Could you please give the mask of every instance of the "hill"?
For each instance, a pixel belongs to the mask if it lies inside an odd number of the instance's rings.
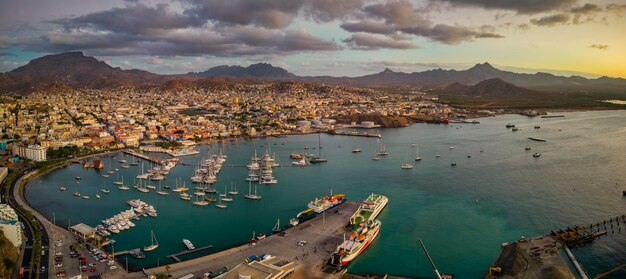
[[[296,77],[295,75],[282,68],[273,66],[273,65],[266,63],[256,63],[258,64],[253,64],[247,67],[237,66],[230,66],[224,65],[211,68],[203,72],[195,73],[190,73],[188,74],[204,77],[225,76],[234,77],[244,77],[249,78],[249,77],[269,79],[290,79]]]

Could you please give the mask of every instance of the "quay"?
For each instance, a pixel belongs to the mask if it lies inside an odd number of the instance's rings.
[[[120,256],[128,254],[130,254],[130,252],[134,249],[129,249],[131,250],[125,250],[112,253],[114,257]]]
[[[191,250],[187,250],[183,251],[170,255],[166,256],[169,258],[171,258],[178,262],[181,262],[181,260],[177,257],[181,256],[197,252],[212,248],[214,246],[212,245],[209,245],[202,247]]]
[[[366,133],[350,132],[345,132],[333,130],[326,132],[331,135],[339,135],[350,136],[365,137],[369,137],[382,138],[382,134],[378,133],[370,133],[364,132]]]
[[[126,149],[122,151],[125,152],[123,153],[133,156],[149,161],[160,164],[165,164],[166,161],[167,163],[167,160],[162,158],[149,156],[132,150]]]
[[[527,239],[523,237],[517,241],[503,244],[502,252],[496,261],[490,268],[484,278],[581,278],[588,278],[583,269],[571,252],[569,248],[577,247],[590,243],[596,238],[622,232],[622,228],[626,230],[626,215],[619,216],[584,226],[575,226],[553,231],[548,235]],[[567,263],[571,262],[576,271],[576,276]]]
[[[155,146],[148,146],[139,148],[143,151],[147,152],[164,153],[169,155],[173,157],[178,157],[195,155],[200,154],[200,151],[193,149],[171,150]]]
[[[323,270],[330,255],[343,240],[343,234],[350,232],[346,226],[349,219],[358,207],[358,202],[348,201],[316,217],[295,227],[285,230],[283,234],[275,234],[259,241],[254,245],[246,244],[205,256],[186,261],[170,264],[169,276],[177,278],[190,274],[203,274],[209,271],[216,271],[225,267],[231,269],[244,262],[246,258],[252,255],[270,254],[294,262],[298,265],[293,278],[339,278],[341,273],[328,273]],[[167,271],[164,266],[145,270],[149,274],[163,274]],[[145,278],[145,274],[141,272],[128,273],[125,278]],[[298,246],[297,243],[302,240],[308,241],[305,246]]]

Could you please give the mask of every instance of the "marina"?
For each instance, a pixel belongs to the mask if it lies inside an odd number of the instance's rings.
[[[84,169],[81,164],[71,164],[30,181],[25,189],[25,196],[34,208],[61,226],[78,223],[95,224],[130,208],[125,201],[139,198],[158,209],[158,217],[133,220],[134,228],[109,236],[116,240],[115,251],[130,250],[150,245],[150,230],[158,237],[158,249],[145,253],[143,260],[127,255],[118,257],[121,262],[128,260],[130,271],[176,262],[167,256],[182,251],[181,239],[188,238],[198,247],[214,245],[212,249],[180,256],[181,264],[203,256],[245,244],[253,232],[270,234],[278,219],[284,225],[305,208],[312,199],[334,192],[346,194],[350,201],[363,201],[373,192],[387,196],[391,202],[378,217],[382,223],[379,235],[348,267],[352,274],[388,274],[411,277],[431,276],[424,258],[415,256],[420,250],[413,236],[420,236],[428,245],[429,251],[443,271],[473,278],[481,277],[500,252],[500,243],[518,239],[522,235],[540,235],[556,228],[564,228],[570,224],[592,223],[600,217],[621,215],[626,209],[622,194],[625,187],[618,175],[626,166],[622,155],[624,134],[620,128],[625,112],[611,111],[601,115],[594,113],[570,113],[567,118],[544,119],[519,117],[514,115],[480,119],[481,124],[428,125],[419,123],[405,129],[383,129],[387,154],[377,161],[370,157],[380,149],[380,143],[370,138],[321,136],[323,152],[329,163],[302,167],[273,167],[271,175],[280,182],[273,185],[253,184],[262,200],[244,199],[248,191],[248,168],[227,166],[247,166],[256,149],[260,156],[271,146],[270,156],[290,165],[290,153],[317,153],[318,135],[296,135],[285,138],[272,137],[218,144],[196,146],[201,154],[179,158],[180,162],[162,182],[161,189],[171,194],[163,197],[153,191],[142,193],[131,187],[127,192],[114,188],[115,172],[107,179],[102,174],[118,168],[119,176],[130,186],[145,160],[126,156],[125,161],[141,160],[137,166],[122,168],[120,153],[100,156],[106,167],[101,171],[92,168]],[[222,147],[229,156],[214,187],[221,192],[234,181],[239,193],[225,209],[209,206],[193,206],[191,201],[182,201],[173,189],[184,184],[193,195],[195,185],[190,180],[203,155],[211,150],[216,155]],[[599,274],[616,266],[621,254],[613,249],[626,239],[615,227],[615,236],[595,239],[594,244],[570,249],[587,274]],[[545,138],[550,140],[531,150],[544,154],[536,160],[524,147],[531,143],[527,137]],[[412,171],[403,170],[398,166],[416,156],[416,142],[419,146],[419,156],[423,158]],[[99,200],[93,195],[105,186],[112,191]],[[514,134],[504,128],[507,122],[522,128]],[[333,210],[314,218],[312,222],[331,217]],[[363,149],[362,155],[350,152],[355,145]],[[92,197],[88,200],[72,196],[74,192]],[[337,239],[335,247],[327,247],[327,257],[343,239]],[[295,230],[308,226],[307,221],[296,226]],[[603,207],[589,201],[603,200]],[[446,230],[438,230],[445,219]],[[169,154],[149,154],[168,158]],[[148,181],[158,189],[158,181]],[[271,235],[258,243],[276,238]],[[206,193],[217,202],[218,196]],[[457,167],[450,167],[451,161],[457,162]],[[468,237],[475,245],[467,246]],[[60,184],[67,191],[59,191]],[[259,248],[257,255],[265,253]]]

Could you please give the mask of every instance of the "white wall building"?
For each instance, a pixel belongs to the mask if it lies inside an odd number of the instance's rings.
[[[46,161],[47,157],[46,155],[47,153],[47,149],[39,145],[31,145],[27,146],[27,147],[15,144],[12,149],[13,154],[23,158],[27,158],[29,159],[37,162]]]
[[[16,212],[10,207],[6,204],[0,204],[0,230],[2,230],[5,236],[14,246],[18,247],[22,245],[23,241],[23,237],[21,225],[18,219]]]

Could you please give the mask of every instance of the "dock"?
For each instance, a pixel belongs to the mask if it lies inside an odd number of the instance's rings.
[[[173,259],[177,262],[181,262],[181,260],[177,257],[193,253],[199,252],[204,250],[209,249],[213,247],[213,245],[208,245],[203,247],[202,247],[191,250],[188,250],[182,251],[178,253],[172,254],[167,256],[168,258],[172,258]]]
[[[123,150],[124,153],[133,156],[149,161],[160,164],[164,164],[167,160],[162,158],[149,156],[135,151],[126,149],[127,150]]]
[[[327,273],[323,270],[330,255],[343,240],[343,234],[350,232],[346,226],[350,217],[356,210],[359,204],[352,201],[348,201],[298,226],[287,229],[284,233],[271,235],[259,241],[254,245],[247,244],[247,239],[242,239],[242,245],[205,256],[186,261],[169,264],[170,269],[169,273],[174,279],[189,274],[203,274],[209,271],[216,271],[224,267],[232,268],[244,262],[247,257],[254,255],[268,254],[296,262],[299,276],[294,278],[326,278],[333,277],[338,278],[341,274]],[[165,266],[148,269],[148,274],[161,274],[166,272]],[[142,272],[136,272],[127,274],[126,278],[146,278]],[[298,246],[297,242],[307,240],[306,246]]]
[[[574,226],[552,231],[549,235],[536,237],[528,239],[522,237],[520,240],[504,244],[500,255],[484,278],[587,278],[582,266],[577,261],[569,249],[587,244],[602,236],[607,236],[617,233],[621,233],[622,229],[626,229],[626,214],[582,226]],[[572,262],[577,275],[568,266],[567,261]]]
[[[113,254],[114,257],[120,256],[128,254],[130,254],[130,252],[134,249],[129,249],[131,250],[126,250],[115,252]]]
[[[370,133],[364,132],[366,133],[350,132],[345,132],[333,130],[327,132],[328,134],[333,135],[355,136],[360,137],[367,137],[382,138],[382,134],[378,133]]]

